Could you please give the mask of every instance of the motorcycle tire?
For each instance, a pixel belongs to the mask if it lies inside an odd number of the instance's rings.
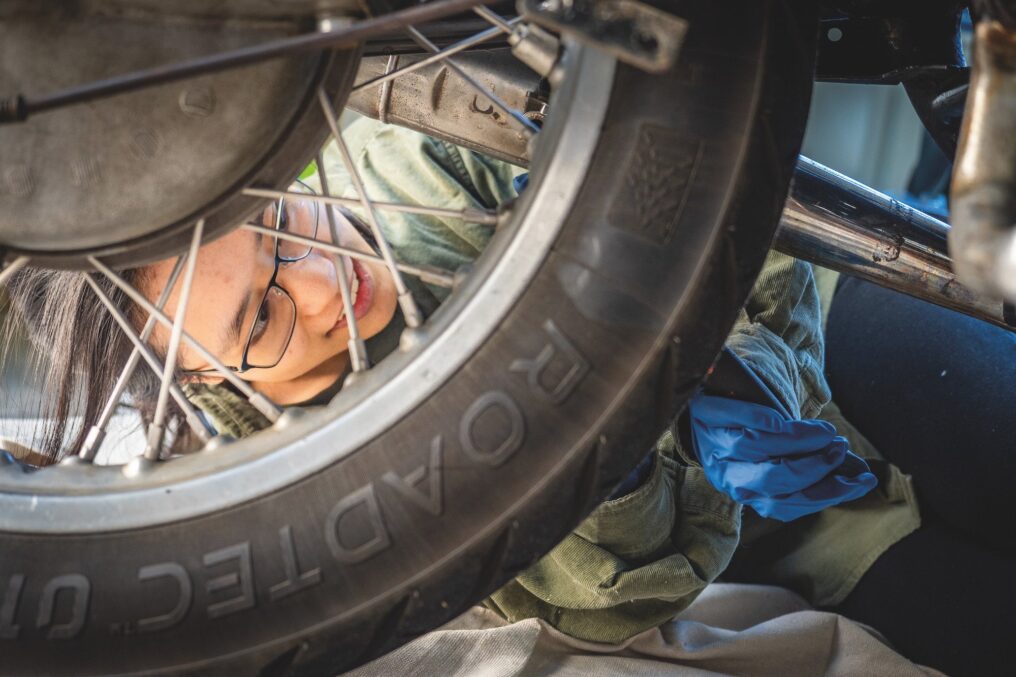
[[[254,498],[186,518],[153,519],[143,526],[54,533],[40,529],[0,530],[0,674],[334,674],[365,662],[453,618],[538,559],[595,507],[639,461],[700,382],[721,348],[770,247],[801,144],[810,96],[816,22],[813,3],[773,0],[716,3],[690,0],[662,3],[690,25],[678,63],[670,72],[655,75],[617,64],[581,186],[551,245],[542,253],[524,290],[467,360],[395,423],[331,464]],[[344,442],[326,425],[311,438],[292,442],[310,456]],[[539,170],[534,169],[532,183],[514,209],[540,209]],[[111,515],[121,510],[114,495],[107,500]]]

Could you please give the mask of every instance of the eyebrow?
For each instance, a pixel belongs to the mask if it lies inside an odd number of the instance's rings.
[[[249,290],[244,299],[240,304],[229,326],[224,348],[240,343],[241,338],[241,334],[246,316],[251,303],[251,298]]]
[[[222,352],[232,346],[240,343],[244,322],[251,304],[252,296],[249,288],[244,298],[240,303],[227,329],[227,333]],[[255,251],[260,249],[263,237],[261,233],[257,233],[255,240]]]

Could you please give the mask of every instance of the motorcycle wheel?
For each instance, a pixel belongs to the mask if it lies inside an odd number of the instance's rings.
[[[769,0],[738,3],[719,13],[709,1],[666,3],[690,25],[677,67],[657,76],[616,63],[603,53],[570,43],[566,78],[554,97],[525,191],[476,269],[432,320],[405,340],[401,350],[319,412],[285,416],[273,430],[210,453],[180,459],[128,482],[109,480],[102,470],[61,467],[13,479],[5,470],[0,507],[0,670],[5,674],[61,673],[88,674],[139,673],[334,674],[369,660],[452,618],[538,559],[617,485],[693,391],[719,351],[770,246],[798,153],[809,103],[815,22],[807,3]]]

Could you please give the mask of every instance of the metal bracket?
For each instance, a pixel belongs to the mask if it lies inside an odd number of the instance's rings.
[[[518,0],[517,9],[525,18],[550,30],[569,35],[609,53],[626,63],[652,73],[659,73],[669,70],[675,61],[688,29],[688,21],[635,0]]]

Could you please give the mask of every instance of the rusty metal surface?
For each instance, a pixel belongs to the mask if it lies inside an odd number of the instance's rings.
[[[972,316],[1015,331],[1016,317],[1011,306],[1007,306],[999,297],[980,293],[957,281],[946,249],[950,226],[806,158],[799,161],[790,195],[785,206],[775,244],[776,248],[791,255]]]
[[[953,231],[950,237],[950,247],[957,272],[964,283],[985,293],[1001,295],[1016,302],[1016,33],[996,21],[980,21],[976,28],[973,72],[951,189]]]
[[[521,166],[529,164],[527,140],[512,121],[444,64],[435,63],[399,77],[383,85],[362,90],[351,95],[347,104],[349,108],[367,116],[416,130]],[[541,77],[516,59],[507,48],[457,54],[454,59],[467,73],[488,87],[507,104],[538,121],[547,100],[541,90]],[[356,82],[363,82],[421,59],[423,55],[397,55],[393,57],[366,57],[361,62]]]

